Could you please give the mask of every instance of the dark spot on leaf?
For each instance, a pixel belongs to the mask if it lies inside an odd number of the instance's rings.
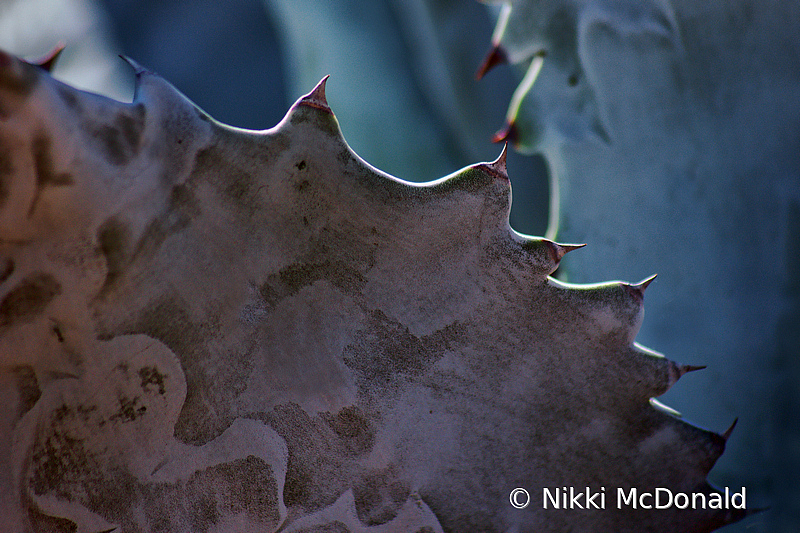
[[[152,386],[161,395],[165,394],[165,381],[166,375],[159,372],[157,368],[153,366],[144,366],[139,371],[139,376],[141,380],[140,386],[145,392],[150,392]]]
[[[243,514],[255,522],[265,525],[277,526],[279,520],[278,491],[274,473],[270,465],[260,458],[251,455],[245,458],[214,466],[203,471],[195,473],[186,484],[186,490],[192,495],[204,495],[211,501],[217,502],[219,514],[227,516]]]
[[[209,115],[200,109],[196,107],[195,108],[195,112],[198,117],[202,120],[206,122],[212,122],[213,120]]]
[[[0,68],[0,90],[4,90],[18,96],[26,96],[31,93],[39,81],[39,76],[36,68],[27,64],[23,64],[21,69]]]
[[[51,153],[51,140],[42,133],[33,139],[32,146],[32,150],[35,168],[36,180],[36,189],[27,216],[31,216],[35,210],[44,188],[50,186],[69,186],[74,183],[71,175],[65,172],[61,173],[57,173],[54,168]]]
[[[320,280],[327,280],[343,292],[347,294],[355,294],[365,282],[363,275],[345,263],[338,261],[328,261],[318,264],[298,264],[287,267],[269,277],[266,283],[261,286],[260,293],[266,304],[273,307],[282,300],[297,293],[302,288]]]
[[[57,339],[59,343],[63,343],[65,339],[64,338],[63,334],[59,325],[55,323],[52,327],[52,330]]]
[[[219,333],[213,324],[193,320],[187,310],[188,304],[173,294],[162,294],[149,302],[138,316],[132,318],[130,323],[121,326],[113,332],[102,332],[103,337],[112,337],[117,335],[143,333],[161,341],[177,355],[184,370],[187,385],[186,398],[175,427],[175,436],[184,442],[199,445],[206,443],[221,434],[232,422],[232,416],[227,406],[235,398],[243,392],[253,364],[246,349],[229,351],[228,358],[214,365],[207,346],[208,339]],[[209,410],[208,405],[215,405],[215,410]]]
[[[231,160],[217,148],[210,147],[198,151],[195,160],[193,176],[210,173],[213,177],[211,183],[216,189],[227,207],[236,215],[247,219],[249,224],[252,218],[262,207],[259,197],[258,179],[251,173],[253,168],[247,168],[239,163]]]
[[[10,184],[13,178],[14,168],[12,161],[12,154],[11,149],[4,144],[0,143],[0,209],[4,205],[8,198],[10,191]]]
[[[120,130],[110,126],[104,125],[99,127],[95,130],[93,135],[102,145],[106,160],[113,165],[117,166],[121,166],[125,164],[130,160],[125,146],[122,141],[122,135]]]
[[[16,384],[20,402],[19,409],[17,415],[20,417],[29,411],[39,399],[41,395],[41,391],[38,382],[34,369],[29,365],[15,367],[13,370],[16,380]]]
[[[359,408],[355,406],[342,408],[336,415],[329,413],[321,413],[321,418],[325,420],[339,439],[341,439],[342,445],[346,451],[347,455],[357,456],[368,452],[372,449],[375,439],[375,428],[366,418]]]
[[[372,384],[379,381],[389,384],[405,378],[422,374],[442,356],[452,341],[458,338],[462,329],[458,324],[454,324],[425,336],[419,337],[410,332],[406,326],[389,318],[381,310],[373,310],[370,315],[365,329],[356,332],[354,341],[343,350],[344,363],[361,374],[362,386],[369,388],[368,393],[381,394],[387,391],[385,387],[375,388]]]
[[[574,87],[578,85],[579,80],[577,75],[573,74],[568,77],[568,84],[570,87]]]
[[[10,278],[13,273],[15,269],[15,263],[12,258],[7,258],[0,261],[0,285],[6,281]]]
[[[129,109],[119,112],[114,120],[113,125],[93,123],[87,123],[85,127],[91,138],[98,143],[106,160],[111,164],[117,166],[125,165],[139,152],[141,139],[145,124],[145,106],[140,103]]]
[[[69,87],[65,85],[59,84],[57,86],[57,92],[66,105],[70,108],[75,110],[79,112],[81,111],[78,99],[74,91]]]
[[[307,166],[305,160],[301,160],[300,162],[295,165],[298,170],[304,170],[306,167]]]
[[[102,224],[98,231],[98,242],[102,253],[106,259],[107,273],[103,289],[103,293],[116,281],[124,269],[128,262],[129,231],[127,227],[115,218],[111,218]]]
[[[123,139],[127,144],[129,148],[134,154],[138,152],[141,137],[144,129],[146,112],[144,104],[140,103],[133,106],[130,114],[122,112],[118,115],[115,122],[122,134]]]
[[[148,224],[138,241],[132,256],[132,260],[150,256],[155,253],[169,236],[180,232],[188,227],[192,219],[198,215],[199,208],[193,192],[187,185],[176,185],[171,190],[167,209]]]
[[[398,479],[398,472],[394,467],[383,471],[371,472],[366,475],[353,486],[353,490],[356,509],[359,519],[365,524],[370,526],[384,524],[394,518],[411,493],[407,485]]]
[[[45,514],[33,505],[28,505],[28,517],[33,533],[73,533],[77,532],[77,524],[65,518],[51,516]]]
[[[75,418],[75,412],[66,405],[62,405],[51,413],[49,430],[41,434],[33,447],[31,458],[31,473],[30,484],[35,494],[40,495],[51,493],[59,497],[68,497],[70,488],[82,482],[84,478],[97,469],[96,461],[84,446],[83,440],[74,436],[69,429]]]
[[[273,411],[263,416],[264,422],[274,428],[285,440],[288,451],[287,471],[284,492],[284,501],[287,507],[298,505],[304,507],[307,512],[329,506],[348,488],[353,474],[353,464],[328,423],[316,417],[312,417],[295,403],[287,403],[275,407]]]
[[[109,417],[109,421],[114,422],[119,421],[124,423],[128,422],[132,422],[143,416],[146,411],[146,407],[139,405],[139,398],[137,397],[130,399],[124,396],[118,397],[119,407],[117,412]]]
[[[16,322],[25,322],[31,320],[43,311],[46,307],[61,291],[61,285],[49,274],[39,272],[30,275],[24,279],[13,289],[7,294],[0,304],[0,328],[11,325]]]
[[[216,525],[226,518],[237,517],[239,523],[242,517],[259,526],[258,530],[273,531],[280,519],[278,504],[278,488],[272,467],[262,459],[251,455],[244,458],[212,466],[195,472],[186,480],[171,484],[161,483],[142,486],[141,491],[145,503],[143,511],[151,532],[168,532],[186,530],[186,524],[190,525],[189,532],[202,533],[220,529]]]
[[[339,521],[332,521],[322,525],[314,525],[313,527],[297,530],[297,533],[352,533],[352,531],[343,523]]]

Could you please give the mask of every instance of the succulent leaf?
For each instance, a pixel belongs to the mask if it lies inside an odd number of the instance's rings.
[[[0,489],[15,513],[2,519],[30,530],[300,531],[326,528],[353,531],[709,531],[745,515],[735,509],[543,511],[542,488],[572,486],[716,492],[704,481],[730,436],[699,429],[653,407],[649,399],[664,392],[683,374],[681,366],[633,342],[643,317],[643,293],[651,278],[640,283],[566,284],[549,277],[565,253],[579,247],[519,234],[508,226],[511,192],[503,151],[497,161],[475,164],[433,182],[408,183],[373,168],[348,147],[325,97],[325,80],[295,103],[276,127],[262,131],[241,130],[214,121],[158,76],[136,65],[135,101],[122,103],[73,89],[36,67],[4,54],[0,56],[0,192],[0,280],[0,351],[4,373],[2,395],[13,400],[2,447],[14,474]],[[507,501],[514,487],[525,487],[533,497],[529,509],[513,509]]]

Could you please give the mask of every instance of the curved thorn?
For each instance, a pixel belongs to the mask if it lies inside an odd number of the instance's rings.
[[[507,182],[510,181],[507,171],[506,163],[507,147],[507,142],[498,158],[491,162],[474,165],[473,168],[479,168],[493,177]]]
[[[137,77],[143,73],[147,73],[151,71],[149,71],[143,67],[138,63],[129,57],[122,54],[118,56],[129,65],[134,71],[134,73]]]
[[[490,163],[489,162],[489,167],[502,176],[508,179],[507,168],[507,151],[508,143],[506,142],[503,147],[500,154],[496,160]]]
[[[557,243],[561,248],[565,250],[565,254],[572,251],[582,248],[586,246],[586,243],[578,244],[567,244]]]
[[[494,143],[509,141],[513,144],[517,142],[518,136],[518,132],[516,126],[514,122],[508,122],[504,128],[495,133],[491,140]]]
[[[331,111],[326,98],[326,90],[325,92],[326,85],[329,75],[325,75],[321,80],[314,88],[311,92],[301,98],[299,102],[300,104],[319,109],[330,113]]]
[[[43,56],[33,61],[30,61],[30,64],[38,66],[48,72],[51,72],[56,62],[65,48],[66,44],[62,41],[59,41],[52,50]]]
[[[631,286],[631,288],[638,289],[643,293],[650,284],[654,281],[658,274],[655,274],[643,280],[636,284]]]
[[[638,283],[634,284],[627,283],[623,282],[622,284],[629,293],[633,297],[639,301],[643,300],[645,290],[649,285],[655,279],[657,275],[654,275]]]
[[[729,428],[723,433],[722,432],[721,436],[726,442],[728,440],[732,433],[738,422],[738,416],[733,422]]]
[[[485,58],[477,71],[475,76],[476,80],[480,80],[484,76],[493,68],[498,65],[508,63],[508,57],[505,51],[499,44],[495,44]]]
[[[571,244],[562,244],[547,240],[549,246],[551,255],[555,263],[558,264],[563,257],[568,253],[572,251],[587,246],[584,244],[575,245]]]
[[[687,373],[702,370],[708,367],[705,365],[679,365],[679,377],[681,377]]]

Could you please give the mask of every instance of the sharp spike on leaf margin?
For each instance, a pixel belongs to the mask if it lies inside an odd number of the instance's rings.
[[[562,258],[568,253],[577,249],[581,248],[585,246],[585,244],[573,245],[575,244],[562,244],[551,241],[548,241],[553,258],[555,263],[559,263]]]
[[[485,172],[495,178],[506,182],[510,181],[507,171],[506,163],[507,145],[505,145],[498,158],[491,162],[479,163],[472,166],[471,168],[479,169]]]
[[[573,244],[555,243],[564,250],[564,254],[568,253],[572,251],[580,249],[586,246],[586,243],[578,244]]]
[[[623,283],[623,285],[628,291],[632,296],[638,300],[642,300],[646,289],[652,282],[656,278],[657,274],[654,275],[639,282],[635,284]]]
[[[726,441],[729,439],[735,428],[738,423],[738,417],[737,417],[726,431],[721,434],[721,437]]]
[[[299,104],[320,109],[327,112],[331,112],[331,111],[326,98],[326,86],[329,75],[325,75],[311,92],[301,98]]]
[[[642,292],[656,279],[657,275],[658,274],[654,274],[635,285],[631,288],[636,288],[642,291]]]
[[[507,163],[507,157],[508,143],[505,143],[501,152],[497,159],[487,165],[493,170],[493,171],[508,180]]]
[[[476,80],[482,79],[491,69],[500,64],[508,63],[508,57],[501,45],[495,44],[485,58],[477,71],[475,76]]]
[[[687,373],[702,370],[708,367],[705,365],[679,365],[679,377],[681,377]]]
[[[129,57],[122,54],[118,56],[129,65],[131,66],[134,71],[134,73],[137,77],[144,73],[149,73],[150,71],[146,69],[137,62]]]

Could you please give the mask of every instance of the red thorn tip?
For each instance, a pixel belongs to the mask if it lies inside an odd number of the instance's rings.
[[[38,66],[48,72],[51,72],[56,62],[65,48],[65,43],[60,40],[51,51],[34,61],[31,61],[31,64]]]
[[[499,44],[495,44],[485,58],[476,73],[476,80],[480,80],[484,76],[493,68],[498,65],[508,63],[508,57],[505,51]]]
[[[329,75],[325,75],[310,93],[301,98],[301,102],[305,105],[328,111],[330,110],[326,97],[326,85]]]
[[[493,143],[497,143],[506,141],[510,141],[512,144],[516,142],[518,137],[518,133],[515,122],[511,122],[506,124],[504,128],[495,133],[491,140]]]
[[[738,416],[733,422],[729,428],[723,433],[721,435],[724,440],[727,441],[730,437],[732,433],[738,422]]]

